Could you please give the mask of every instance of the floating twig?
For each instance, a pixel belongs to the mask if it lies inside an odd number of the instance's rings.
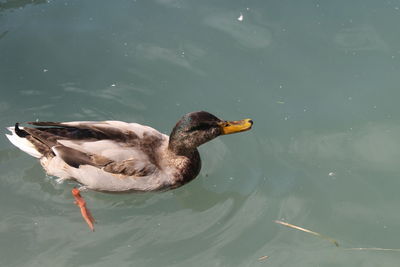
[[[264,261],[268,259],[270,257],[268,256],[262,256],[257,259],[260,261]]]
[[[400,252],[400,248],[383,248],[371,247],[369,248],[343,248],[346,250],[365,251],[387,251]]]
[[[339,247],[339,243],[335,240],[331,238],[316,232],[300,227],[289,223],[278,220],[274,220],[276,221],[274,222],[288,227],[302,231],[319,237],[326,240],[330,241],[332,243],[337,247]]]

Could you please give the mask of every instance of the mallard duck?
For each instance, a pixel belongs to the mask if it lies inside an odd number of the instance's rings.
[[[20,127],[18,123],[7,129],[12,133],[6,135],[10,142],[23,151],[39,159],[42,166],[49,175],[56,176],[61,180],[73,179],[83,186],[79,189],[74,188],[72,192],[77,204],[81,209],[83,216],[92,230],[94,219],[86,208],[86,204],[80,194],[81,188],[108,192],[153,191],[170,190],[181,186],[193,180],[199,173],[201,166],[200,156],[197,147],[221,135],[230,134],[250,130],[253,124],[251,118],[238,121],[224,121],[205,111],[187,113],[178,121],[169,136],[165,135],[150,127],[134,123],[114,121],[36,122],[27,123],[38,127]]]

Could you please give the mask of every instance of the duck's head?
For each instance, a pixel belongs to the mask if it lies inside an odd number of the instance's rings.
[[[209,113],[204,111],[200,111],[198,112],[192,112],[185,115],[177,122],[171,133],[169,143],[169,150],[179,155],[186,155],[191,153],[199,146],[221,135],[230,134],[250,130],[254,122],[250,119],[246,119],[237,121],[224,121]]]

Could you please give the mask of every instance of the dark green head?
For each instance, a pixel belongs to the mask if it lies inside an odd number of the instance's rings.
[[[238,121],[224,121],[209,113],[204,111],[200,111],[198,112],[192,112],[185,115],[177,122],[171,133],[169,143],[169,149],[179,155],[186,155],[191,153],[196,150],[197,147],[221,135],[244,131],[251,129],[253,121],[249,119]]]

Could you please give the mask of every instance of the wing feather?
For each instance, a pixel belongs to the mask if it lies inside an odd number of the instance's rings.
[[[134,123],[128,123],[116,121],[93,122],[89,121],[81,121],[79,122],[30,122],[30,124],[41,127],[35,128],[25,127],[24,129],[37,144],[43,151],[43,146],[48,148],[49,152],[62,159],[65,163],[74,168],[79,168],[83,165],[87,165],[95,167],[109,173],[138,177],[152,175],[157,169],[156,158],[154,154],[159,146],[169,138],[150,127],[144,126]]]

